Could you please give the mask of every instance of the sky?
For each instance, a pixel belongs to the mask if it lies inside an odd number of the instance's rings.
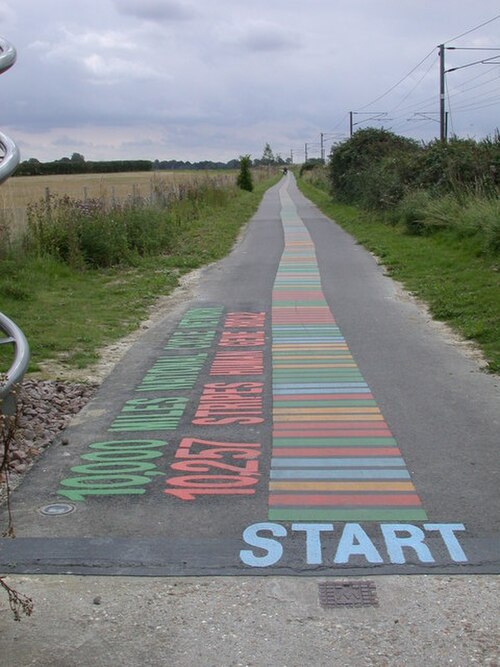
[[[446,76],[449,133],[479,139],[493,134],[500,125],[500,6],[497,0],[191,0],[0,0],[0,34],[15,46],[18,55],[16,65],[0,76],[0,130],[17,142],[23,159],[34,157],[44,162],[79,152],[89,160],[136,159],[229,160],[245,154],[260,158],[267,141],[277,155],[302,163],[307,145],[308,157],[320,157],[322,133],[325,152],[349,135],[349,112],[353,112],[354,130],[371,125],[428,142],[439,135],[439,44],[445,43]],[[496,61],[472,63],[497,56]]]

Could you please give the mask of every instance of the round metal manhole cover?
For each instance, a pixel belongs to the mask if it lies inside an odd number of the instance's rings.
[[[72,512],[75,510],[75,506],[71,504],[67,503],[53,503],[55,504],[50,504],[43,507],[39,510],[42,514],[50,516],[57,516],[67,514]]]

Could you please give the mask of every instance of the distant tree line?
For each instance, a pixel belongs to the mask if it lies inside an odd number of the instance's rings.
[[[178,160],[128,160],[88,161],[82,154],[74,152],[71,156],[48,162],[42,162],[35,158],[31,158],[20,163],[15,173],[18,176],[100,173],[129,172],[141,172],[165,170],[208,170],[239,169],[240,162],[237,158],[226,162],[206,160],[194,162]],[[274,154],[269,144],[266,143],[262,157],[251,161],[251,166],[255,167],[266,166],[281,166],[291,163],[291,158],[284,159],[278,154]]]
[[[87,161],[80,153],[73,153],[71,157],[64,157],[58,160],[42,162],[35,158],[31,158],[20,163],[15,173],[18,176],[73,174],[129,172],[144,172],[160,170],[201,170],[234,169],[239,168],[239,160],[235,159],[226,163],[217,161],[204,161],[194,162],[175,160],[156,160],[152,161],[146,160],[121,160],[99,161]]]
[[[124,160],[102,161],[86,161],[83,155],[74,152],[71,158],[63,157],[62,159],[48,162],[41,162],[34,157],[20,163],[15,173],[16,176],[50,175],[123,172],[152,171],[153,167],[153,162],[146,160]]]
[[[218,161],[210,161],[208,160],[195,162],[174,160],[156,160],[152,163],[153,167],[153,170],[205,170],[228,169],[238,169],[239,165],[239,159],[234,159],[225,163]]]

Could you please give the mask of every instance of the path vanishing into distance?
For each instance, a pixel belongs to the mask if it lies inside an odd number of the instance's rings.
[[[140,338],[120,362],[66,433],[38,461],[11,498],[17,538],[0,541],[0,571],[9,574],[92,574],[170,576],[207,575],[337,575],[497,573],[500,550],[498,453],[499,437],[499,378],[485,373],[431,325],[423,311],[388,278],[372,256],[300,194],[290,173],[268,192],[230,257],[205,269],[193,299],[178,306]]]

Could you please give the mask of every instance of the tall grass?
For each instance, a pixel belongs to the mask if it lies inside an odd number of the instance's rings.
[[[135,329],[158,297],[169,293],[178,283],[178,278],[187,271],[222,257],[229,252],[242,226],[256,209],[265,190],[280,177],[272,175],[266,179],[263,171],[254,175],[256,186],[252,193],[241,190],[234,185],[212,187],[205,179],[199,179],[197,187],[178,187],[175,193],[168,192],[151,207],[149,199],[131,201],[129,205],[107,209],[101,203],[62,197],[51,198],[48,207],[45,198],[33,206],[31,229],[22,245],[10,244],[0,259],[0,310],[16,321],[27,337],[31,351],[30,371],[39,370],[47,360],[56,359],[60,368],[85,368],[97,360],[99,348]]]
[[[88,199],[84,201],[68,196],[49,195],[28,207],[28,228],[21,242],[28,256],[42,257],[47,256],[65,263],[74,268],[100,268],[118,265],[132,265],[141,257],[172,252],[189,226],[207,210],[223,208],[227,203],[234,187],[211,179],[200,182],[173,183],[166,189],[163,181],[158,181],[155,188],[153,202],[136,195],[123,204],[114,202],[110,205],[102,199]]]

